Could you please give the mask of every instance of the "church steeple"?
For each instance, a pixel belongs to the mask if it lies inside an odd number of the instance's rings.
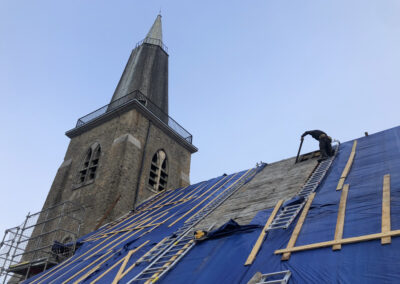
[[[132,52],[119,82],[113,96],[111,101],[114,101],[137,90],[144,94],[147,98],[161,109],[164,113],[168,114],[168,55],[165,47],[162,41],[162,30],[161,15],[158,15],[144,40],[139,43]]]
[[[159,14],[156,19],[148,33],[146,37],[146,39],[152,39],[159,40],[161,44],[162,42],[162,30],[161,15]]]

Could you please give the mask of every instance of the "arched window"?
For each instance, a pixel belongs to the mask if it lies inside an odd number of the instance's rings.
[[[152,189],[156,191],[160,191],[164,190],[167,186],[168,174],[168,165],[166,153],[162,150],[158,150],[154,155],[152,159],[151,164],[149,178],[148,183],[151,188]]]
[[[87,183],[93,181],[96,177],[96,173],[99,163],[99,161],[101,153],[101,148],[99,144],[95,142],[95,144],[91,146],[88,150],[86,154],[82,165],[79,171],[78,184],[82,184]]]

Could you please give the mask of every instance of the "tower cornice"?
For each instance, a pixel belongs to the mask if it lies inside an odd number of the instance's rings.
[[[67,137],[72,138],[76,137],[87,131],[100,125],[133,109],[137,110],[144,116],[161,129],[168,135],[184,147],[191,153],[196,153],[199,149],[192,144],[192,135],[177,122],[159,109],[139,91],[135,91],[120,99],[119,103],[113,102],[79,119],[76,127],[70,130],[65,133]],[[157,116],[154,112],[159,112]],[[178,133],[179,131],[182,135]]]

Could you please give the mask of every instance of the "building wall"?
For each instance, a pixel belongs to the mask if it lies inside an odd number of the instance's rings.
[[[136,197],[136,205],[155,193],[147,185],[152,157],[157,150],[162,149],[166,152],[169,166],[169,174],[167,188],[178,188],[189,184],[188,178],[190,171],[190,152],[152,123],[137,110],[133,109],[71,139],[64,161],[58,171],[45,203],[44,208],[66,200],[76,201],[86,208],[85,219],[80,235],[85,234],[93,230],[104,215],[120,194],[120,198],[104,223],[128,212],[134,208],[134,202]],[[101,155],[96,177],[93,183],[77,187],[78,174],[87,151],[93,143],[99,143],[101,147]],[[135,197],[139,178],[139,190]],[[141,169],[143,156],[143,168]]]

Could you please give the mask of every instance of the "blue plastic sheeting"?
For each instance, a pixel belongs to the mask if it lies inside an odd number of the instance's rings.
[[[234,174],[222,176],[183,188],[163,192],[141,205],[136,211],[85,236],[78,240],[80,246],[73,257],[50,269],[25,281],[24,283],[72,283],[76,281],[80,283],[112,283],[121,265],[122,261],[128,252],[143,245],[139,250],[133,253],[126,266],[126,270],[165,237],[169,237],[191,217],[207,206],[209,202],[224,192],[234,188],[234,185],[243,180],[247,182],[252,178],[251,169]],[[119,283],[124,283],[135,276],[149,264],[145,262],[133,267]],[[184,218],[172,225],[180,217]],[[264,167],[260,167],[255,170],[259,171]],[[185,216],[191,209],[192,211]]]
[[[240,225],[236,222],[234,220],[230,219],[229,221],[217,229],[212,231],[208,233],[206,239],[211,239],[224,237],[230,235],[241,232],[248,232],[260,227],[262,226],[254,224],[244,225]]]
[[[342,245],[342,250],[334,251],[329,247],[293,253],[288,261],[281,261],[281,255],[275,255],[273,251],[286,247],[297,220],[286,230],[274,230],[269,233],[253,264],[249,266],[243,266],[261,230],[243,231],[220,238],[208,240],[197,244],[166,276],[160,279],[160,283],[247,283],[256,272],[268,273],[286,270],[292,271],[291,283],[400,283],[400,237],[392,237],[392,244],[381,245],[380,239],[364,242]],[[233,175],[220,177],[185,188],[167,192],[156,202],[150,201],[143,205],[137,213],[128,215],[113,227],[107,226],[92,233],[80,240],[83,244],[72,258],[26,282],[33,283],[60,283],[67,280],[71,283],[81,278],[83,283],[90,283],[98,278],[98,283],[111,283],[120,267],[118,263],[128,252],[149,240],[149,242],[133,255],[126,267],[129,267],[158,242],[178,229],[190,216],[241,177],[246,175],[246,171]],[[391,230],[400,230],[400,127],[385,131],[358,139],[355,159],[345,183],[349,185],[343,238],[358,236],[381,232],[382,195],[383,175],[391,174]],[[350,155],[353,140],[340,145],[340,151],[332,165],[327,177],[320,186],[298,238],[295,246],[333,240],[341,192],[336,190],[337,183]],[[139,273],[149,263],[141,263],[130,271],[119,283],[125,283]],[[259,212],[251,224],[264,225],[271,212],[267,210]],[[196,210],[172,226],[167,226],[197,205]],[[124,231],[135,222],[136,230]],[[112,265],[116,266],[103,276],[102,276]],[[189,200],[184,200],[189,196],[193,197]],[[160,225],[154,225],[160,222],[165,222]]]
[[[273,251],[286,247],[297,220],[286,230],[276,230],[270,231],[253,264],[246,267],[244,264],[261,230],[257,229],[253,232],[231,235],[225,238],[205,241],[195,246],[161,282],[166,283],[247,283],[256,272],[268,273],[286,270],[292,271],[291,283],[400,283],[400,237],[392,237],[392,244],[381,245],[380,239],[343,245],[341,250],[333,251],[331,247],[321,248],[293,253],[288,261],[281,261],[281,255],[275,255]],[[359,236],[381,232],[381,223],[383,176],[387,174],[391,175],[391,230],[400,230],[400,128],[396,127],[379,133],[358,139],[355,159],[345,183],[349,185],[343,238]],[[350,155],[353,140],[341,145],[339,153],[332,165],[327,177],[320,186],[300,233],[296,246],[333,240],[335,229],[341,192],[336,190],[337,183]],[[267,210],[259,213],[253,220],[254,224],[264,225],[271,211]]]

